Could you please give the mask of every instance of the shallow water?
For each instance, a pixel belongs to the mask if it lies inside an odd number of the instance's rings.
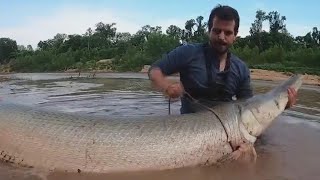
[[[320,159],[318,155],[320,151],[320,92],[319,87],[311,86],[304,86],[299,92],[297,105],[293,108],[284,112],[278,119],[264,134],[258,141],[256,146],[258,155],[258,160],[256,166],[248,166],[235,164],[220,168],[209,167],[199,168],[170,170],[170,171],[104,175],[73,174],[59,173],[50,174],[48,179],[149,179],[153,178],[160,179],[320,179]],[[13,80],[0,83],[0,98],[34,106],[41,106],[59,111],[76,112],[83,112],[93,114],[100,114],[108,116],[163,115],[168,113],[168,99],[152,89],[146,75],[142,74],[122,73],[124,74],[110,73],[98,74],[95,79],[89,78],[75,78],[77,74],[18,74],[10,75]],[[11,167],[3,163],[0,167],[0,179],[32,179],[36,177],[27,170]],[[262,81],[253,81],[255,93],[264,93],[278,83]],[[170,103],[170,114],[179,114],[180,101]],[[89,75],[84,73],[83,77]]]

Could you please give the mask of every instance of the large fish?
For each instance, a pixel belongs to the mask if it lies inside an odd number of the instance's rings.
[[[231,157],[237,158],[254,150],[253,145],[256,139],[285,108],[288,100],[287,87],[292,86],[297,91],[302,83],[302,75],[294,75],[267,93],[257,95],[245,101],[222,104],[201,112],[181,115],[116,118],[110,118],[103,116],[97,116],[57,112],[1,101],[0,106],[0,158],[5,161],[24,166],[39,168],[47,170],[57,170],[73,172],[115,172],[124,171],[157,170],[215,164]]]

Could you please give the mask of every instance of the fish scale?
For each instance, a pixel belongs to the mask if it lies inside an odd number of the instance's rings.
[[[108,117],[100,115],[92,115],[77,113],[62,112],[3,101],[0,101],[0,150],[6,153],[0,157],[4,160],[13,155],[19,160],[14,163],[22,161],[23,165],[49,170],[57,170],[73,172],[106,172],[171,169],[189,166],[210,165],[217,163],[222,158],[233,153],[233,148],[238,146],[245,141],[250,141],[254,144],[255,139],[251,137],[263,132],[273,119],[282,112],[288,99],[285,95],[287,86],[292,85],[298,90],[301,82],[301,76],[294,76],[270,91],[267,96],[263,94],[251,98],[244,102],[226,103],[211,108],[211,110],[206,110],[195,113],[180,115],[154,116],[114,117]],[[260,107],[259,111],[252,111],[256,107]],[[272,112],[272,117],[264,114]]]
[[[201,147],[206,142],[202,142],[206,135],[202,131],[207,132],[212,131],[211,127],[218,127],[214,130],[222,129],[221,125],[217,122],[210,120],[210,112],[193,116],[197,118],[197,121],[191,121],[182,116],[174,116],[170,117],[165,120],[166,126],[163,125],[163,117],[152,117],[152,120],[143,120],[131,118],[122,119],[108,120],[102,117],[96,117],[81,115],[50,111],[46,109],[32,109],[24,105],[10,104],[6,104],[2,102],[0,106],[0,112],[1,126],[4,127],[7,122],[14,122],[11,132],[22,133],[21,136],[7,135],[7,138],[15,139],[15,143],[9,144],[6,141],[6,148],[0,143],[1,149],[7,149],[8,152],[17,144],[21,144],[18,148],[21,152],[18,156],[24,158],[24,163],[45,168],[52,168],[70,171],[75,171],[79,169],[86,171],[106,170],[110,171],[130,168],[137,169],[149,166],[151,170],[163,167],[176,166],[169,162],[172,160],[181,164],[189,165],[193,164],[193,158],[189,157],[190,151],[201,152]],[[22,143],[19,137],[30,133],[31,136]],[[94,154],[90,163],[87,162],[85,155],[87,153]],[[98,163],[106,167],[95,166]],[[94,144],[92,144],[92,139],[96,139]],[[6,136],[2,132],[0,136]],[[69,162],[68,158],[74,160]],[[24,126],[19,126],[22,122]],[[36,150],[40,152],[33,152]]]

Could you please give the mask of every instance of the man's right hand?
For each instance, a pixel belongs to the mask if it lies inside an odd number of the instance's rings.
[[[182,95],[184,91],[184,89],[181,83],[172,83],[174,84],[170,84],[165,90],[165,94],[171,98],[177,98],[181,96],[182,96]]]
[[[157,89],[161,91],[167,96],[171,98],[177,98],[181,96],[183,94],[184,90],[184,89],[181,83],[175,83],[171,82],[164,76],[159,68],[152,68],[149,74],[150,80],[151,78],[152,83]]]

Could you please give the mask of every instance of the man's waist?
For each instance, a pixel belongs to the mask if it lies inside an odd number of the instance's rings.
[[[215,100],[219,100],[227,98],[227,99],[232,97],[232,96],[228,91],[221,89],[212,89],[214,88],[208,89],[210,88],[204,89],[205,88],[201,89],[200,88],[196,89],[191,89],[186,90],[186,93],[182,96],[189,99],[190,98],[198,99]]]

